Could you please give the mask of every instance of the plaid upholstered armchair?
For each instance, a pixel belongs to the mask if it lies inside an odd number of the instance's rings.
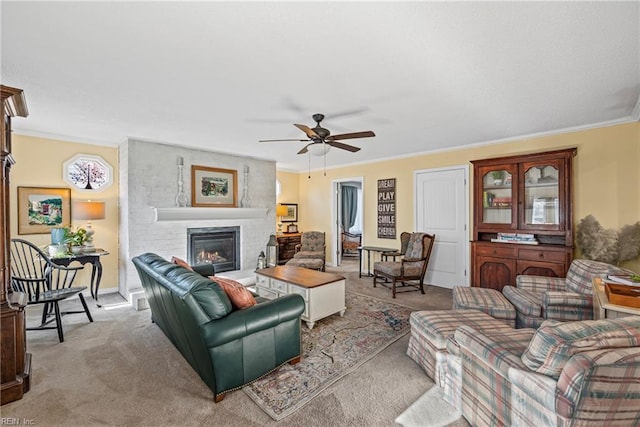
[[[325,232],[314,231],[310,231],[301,233],[301,243],[295,246],[294,259],[322,259],[322,271],[325,270],[324,266],[326,258],[325,253],[326,244],[325,243]]]
[[[640,316],[629,316],[624,318],[563,322],[546,319],[538,329],[517,329],[510,333],[502,331],[479,331],[468,326],[459,326],[454,335],[462,365],[462,414],[471,425],[516,426],[637,426],[640,418]]]
[[[502,291],[505,296],[513,305],[516,309],[516,328],[537,328],[546,319],[552,319],[562,321],[572,321],[593,319],[592,280],[597,277],[603,278],[610,274],[634,274],[628,270],[605,263],[583,259],[574,259],[565,278],[523,275],[516,276],[516,287],[510,286],[505,286]]]

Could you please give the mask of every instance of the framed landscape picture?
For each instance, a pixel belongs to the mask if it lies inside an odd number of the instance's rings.
[[[65,226],[71,224],[71,190],[67,188],[23,187],[18,187],[18,234],[47,234],[51,232],[51,228]]]
[[[197,207],[237,207],[237,170],[215,168],[192,165],[191,168],[192,193],[192,206]]]

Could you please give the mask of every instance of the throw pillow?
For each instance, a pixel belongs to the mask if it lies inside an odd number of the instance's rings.
[[[234,280],[215,276],[209,276],[209,278],[219,284],[228,296],[234,308],[241,309],[249,308],[257,303],[253,295],[240,283]]]
[[[172,255],[171,261],[172,263],[180,266],[189,270],[193,271],[192,267],[185,261],[183,259],[173,256]]]
[[[575,354],[591,350],[617,348],[636,347],[640,345],[640,320],[635,316],[623,318],[568,322],[560,322],[545,320],[537,330],[521,358],[523,363],[531,369],[538,373],[550,376],[557,379],[571,357]]]

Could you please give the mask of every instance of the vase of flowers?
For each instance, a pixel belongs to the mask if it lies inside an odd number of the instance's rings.
[[[79,227],[74,230],[68,228],[66,234],[64,242],[67,244],[70,252],[76,255],[82,253],[84,249],[84,245],[88,238],[87,231],[83,228]]]

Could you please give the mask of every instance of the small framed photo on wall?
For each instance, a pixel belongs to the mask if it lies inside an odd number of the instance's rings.
[[[287,209],[287,215],[282,217],[281,221],[284,222],[298,222],[298,205],[296,204],[292,204],[282,203],[281,205],[285,206]]]

